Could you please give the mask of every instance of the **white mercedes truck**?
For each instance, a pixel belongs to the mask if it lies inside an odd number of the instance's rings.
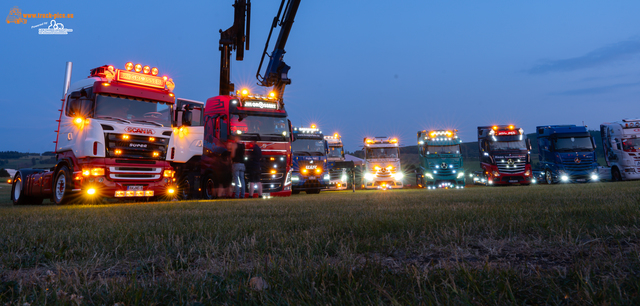
[[[600,128],[605,158],[607,164],[611,169],[611,180],[615,181],[640,179],[640,119],[624,119],[619,122],[605,123],[601,124]]]
[[[396,189],[403,188],[403,180],[404,176],[402,170],[399,154],[398,139],[390,137],[376,137],[372,138],[364,138],[365,165],[364,180],[364,189]]]

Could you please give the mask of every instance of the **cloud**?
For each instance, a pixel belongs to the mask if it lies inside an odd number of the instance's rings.
[[[633,83],[623,83],[604,86],[597,87],[593,87],[581,89],[570,90],[559,92],[553,93],[550,95],[582,95],[601,94],[611,92],[617,89],[624,88],[639,86],[640,82],[635,82]]]
[[[541,60],[540,63],[527,70],[529,74],[543,74],[551,72],[562,72],[571,71],[599,66],[619,61],[631,59],[635,54],[640,53],[640,37],[612,44],[599,48],[579,57],[557,60]]]

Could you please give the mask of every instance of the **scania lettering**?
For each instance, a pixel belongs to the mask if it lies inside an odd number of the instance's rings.
[[[377,137],[373,138],[364,138],[365,165],[364,176],[364,189],[391,189],[402,188],[404,175],[402,171],[399,155],[398,139],[389,137]]]
[[[609,123],[603,123],[600,127],[605,158],[607,166],[611,167],[611,180],[615,181],[640,179],[640,119],[623,119],[622,121]]]
[[[293,137],[292,148],[293,160],[292,189],[294,194],[304,191],[308,194],[316,194],[329,185],[330,177],[327,168],[327,157],[326,153],[327,149],[323,133],[312,124],[311,128],[307,128],[301,127],[293,129]]]
[[[327,147],[327,168],[330,178],[328,189],[331,190],[347,190],[349,172],[347,168],[341,167],[339,165],[346,160],[345,159],[343,144],[340,136],[337,132],[332,136],[325,136],[325,139]]]
[[[530,141],[527,139],[523,129],[517,128],[513,125],[496,125],[488,126],[478,127],[478,134],[479,156],[481,165],[488,185],[511,185],[515,184],[528,185],[532,182],[532,174],[530,153],[531,147]]]
[[[540,168],[544,173],[545,182],[549,184],[574,182],[579,183],[599,181],[598,167],[595,150],[595,143],[593,138],[585,126],[567,125],[536,126],[537,139],[539,151]]]
[[[418,180],[417,184],[421,187],[429,189],[443,188],[448,189],[459,189],[465,187],[465,175],[463,167],[463,161],[460,147],[461,141],[456,130],[436,130],[428,131],[424,130],[418,132],[417,136],[419,155]]]
[[[173,169],[166,160],[167,146],[172,133],[170,115],[175,100],[173,92],[175,85],[171,78],[158,76],[158,68],[127,62],[124,70],[107,65],[92,69],[89,77],[70,85],[72,65],[69,61],[67,65],[55,149],[58,164],[49,170],[35,169],[22,169],[16,172],[11,195],[14,204],[41,203],[43,199],[50,198],[57,204],[67,203],[78,196],[82,196],[81,202],[100,197],[128,199],[149,199],[164,196],[173,197],[175,190]]]

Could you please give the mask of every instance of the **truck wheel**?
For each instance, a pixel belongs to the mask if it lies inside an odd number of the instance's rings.
[[[191,184],[188,178],[185,177],[180,185],[180,192],[181,198],[182,200],[186,200],[191,199]]]
[[[612,181],[622,181],[621,175],[619,170],[616,166],[615,168],[612,168],[611,173]]]
[[[15,177],[12,185],[11,198],[13,202],[14,205],[22,205],[27,204],[28,197],[24,196],[24,188],[22,180],[20,173],[17,173]]]
[[[547,170],[545,173],[545,180],[547,184],[553,184],[553,179],[552,174],[550,170]]]
[[[204,198],[207,199],[215,199],[215,195],[216,191],[214,179],[212,175],[210,174],[209,174],[205,176],[204,185]]]
[[[72,198],[72,177],[69,168],[66,166],[62,166],[58,171],[55,177],[53,188],[53,200],[55,204],[60,205],[66,204],[70,202]]]

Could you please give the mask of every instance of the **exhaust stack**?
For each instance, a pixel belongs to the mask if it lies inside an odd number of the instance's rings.
[[[65,74],[63,87],[63,91],[62,100],[64,100],[68,91],[70,84],[72,69],[72,62],[66,62]]]

